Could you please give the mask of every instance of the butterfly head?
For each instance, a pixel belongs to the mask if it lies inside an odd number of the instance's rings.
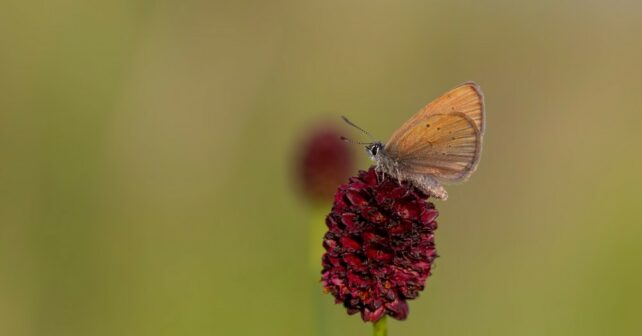
[[[376,161],[378,157],[383,150],[384,146],[381,142],[376,141],[374,142],[366,145],[365,147],[366,151],[371,159]]]
[[[375,161],[378,165],[383,153],[384,148],[384,144],[379,141],[374,140],[371,134],[366,131],[350,121],[344,116],[341,118],[349,125],[359,130],[369,137],[372,142],[356,142],[348,139],[344,137],[341,137],[342,140],[352,143],[359,144],[366,144],[365,149],[371,160]]]

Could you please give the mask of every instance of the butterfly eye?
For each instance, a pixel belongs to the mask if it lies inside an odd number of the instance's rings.
[[[371,151],[372,155],[375,156],[377,155],[379,149],[378,146],[373,146],[370,151]]]

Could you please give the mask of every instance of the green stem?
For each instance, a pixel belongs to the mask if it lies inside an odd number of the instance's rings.
[[[386,315],[385,315],[377,321],[373,323],[373,336],[387,336],[387,330]]]

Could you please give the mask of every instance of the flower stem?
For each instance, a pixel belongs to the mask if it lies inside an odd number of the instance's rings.
[[[387,336],[387,330],[386,315],[382,317],[377,321],[373,323],[373,336]]]

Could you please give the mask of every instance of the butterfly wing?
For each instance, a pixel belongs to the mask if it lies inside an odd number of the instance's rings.
[[[386,154],[399,164],[399,169],[408,174],[432,175],[445,181],[456,182],[466,180],[475,170],[480,158],[484,123],[483,97],[477,85],[473,83],[466,83],[450,91],[431,103],[427,105],[395,132],[385,147]]]
[[[467,82],[449,91],[425,106],[398,129],[391,137],[388,144],[392,144],[403,134],[419,120],[427,117],[432,114],[446,114],[454,112],[459,112],[464,114],[473,120],[478,130],[483,136],[485,125],[484,103],[482,91],[479,86],[473,82]]]
[[[406,133],[402,134],[393,145],[385,147],[386,154],[398,163],[400,170],[406,174],[432,175],[445,181],[456,182],[464,180],[469,177],[476,168],[481,152],[481,135],[473,120],[462,113],[450,113],[448,114],[432,114],[411,126]]]

